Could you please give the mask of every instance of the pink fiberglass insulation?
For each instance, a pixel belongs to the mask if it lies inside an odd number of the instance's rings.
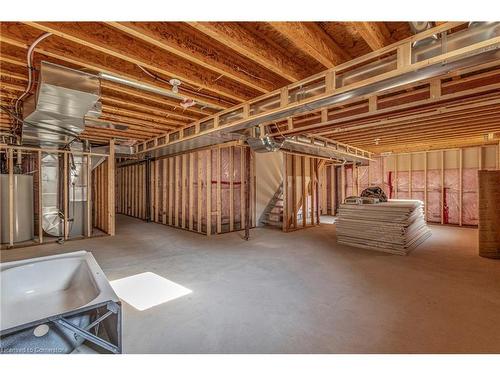
[[[412,172],[412,192],[424,192],[425,186],[425,175],[423,170],[415,170],[413,171]]]
[[[459,194],[458,190],[459,182],[459,169],[444,169],[444,183],[445,193],[443,205],[444,213],[444,223],[455,224],[459,224]]]
[[[411,198],[421,200],[423,203],[425,199],[425,192],[424,194],[425,184],[425,175],[423,170],[416,170],[412,171],[412,191]]]
[[[409,199],[409,173],[406,171],[399,171],[397,174],[397,182],[396,180],[397,188],[397,196],[396,194],[397,199]]]
[[[370,161],[370,174],[371,186],[381,186],[382,184],[382,161],[380,157],[375,157],[374,161]]]
[[[428,198],[426,212],[427,210],[427,220],[430,222],[441,222],[441,170],[433,169],[427,170],[427,186]]]
[[[381,188],[383,189],[386,195],[389,199],[393,199],[395,198],[394,193],[394,172],[389,170],[388,166],[388,162],[387,158],[383,158],[383,172],[384,170],[383,176],[383,180]]]
[[[369,175],[368,171],[369,167],[367,166],[361,166],[359,167],[358,168],[358,175],[360,191],[358,192],[358,196],[365,189],[369,186],[368,175]]]
[[[478,185],[477,172],[477,168],[467,168],[463,170],[463,210],[462,214],[463,218],[463,224],[470,225],[478,225],[478,216],[477,195]]]
[[[346,197],[352,196],[353,194],[353,171],[352,166],[349,166],[345,168],[345,170],[346,180],[345,178],[346,187],[345,191]]]

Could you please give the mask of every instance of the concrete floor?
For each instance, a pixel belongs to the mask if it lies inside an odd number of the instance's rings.
[[[92,252],[110,280],[150,271],[193,290],[191,294],[141,312],[124,303],[124,349],[126,353],[465,353],[500,352],[500,261],[481,258],[476,255],[475,244],[477,229],[433,226],[433,236],[407,257],[396,256],[338,245],[335,241],[335,226],[324,224],[318,227],[290,233],[265,228],[252,230],[250,242],[243,241],[239,232],[207,238],[197,234],[119,216],[116,236],[2,251],[2,261],[6,261],[84,249]]]

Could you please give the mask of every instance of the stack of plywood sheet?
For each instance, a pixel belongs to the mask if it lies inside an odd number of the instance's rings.
[[[372,204],[340,204],[336,229],[338,242],[343,244],[401,255],[405,255],[424,241],[431,233],[424,220],[423,202],[416,200],[391,200],[387,202]]]

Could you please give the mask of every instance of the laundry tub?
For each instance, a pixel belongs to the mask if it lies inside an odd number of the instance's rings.
[[[78,348],[82,345],[88,346],[92,351],[121,353],[121,307],[120,302],[110,285],[105,275],[90,252],[79,251],[70,253],[4,263],[0,263],[1,300],[0,337],[0,351],[4,353],[59,353],[82,352]]]

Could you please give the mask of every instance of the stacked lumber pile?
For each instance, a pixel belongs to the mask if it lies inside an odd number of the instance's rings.
[[[423,202],[416,200],[390,200],[386,202],[371,204],[340,204],[336,229],[338,243],[401,255],[405,255],[429,237],[431,233],[425,222]]]

